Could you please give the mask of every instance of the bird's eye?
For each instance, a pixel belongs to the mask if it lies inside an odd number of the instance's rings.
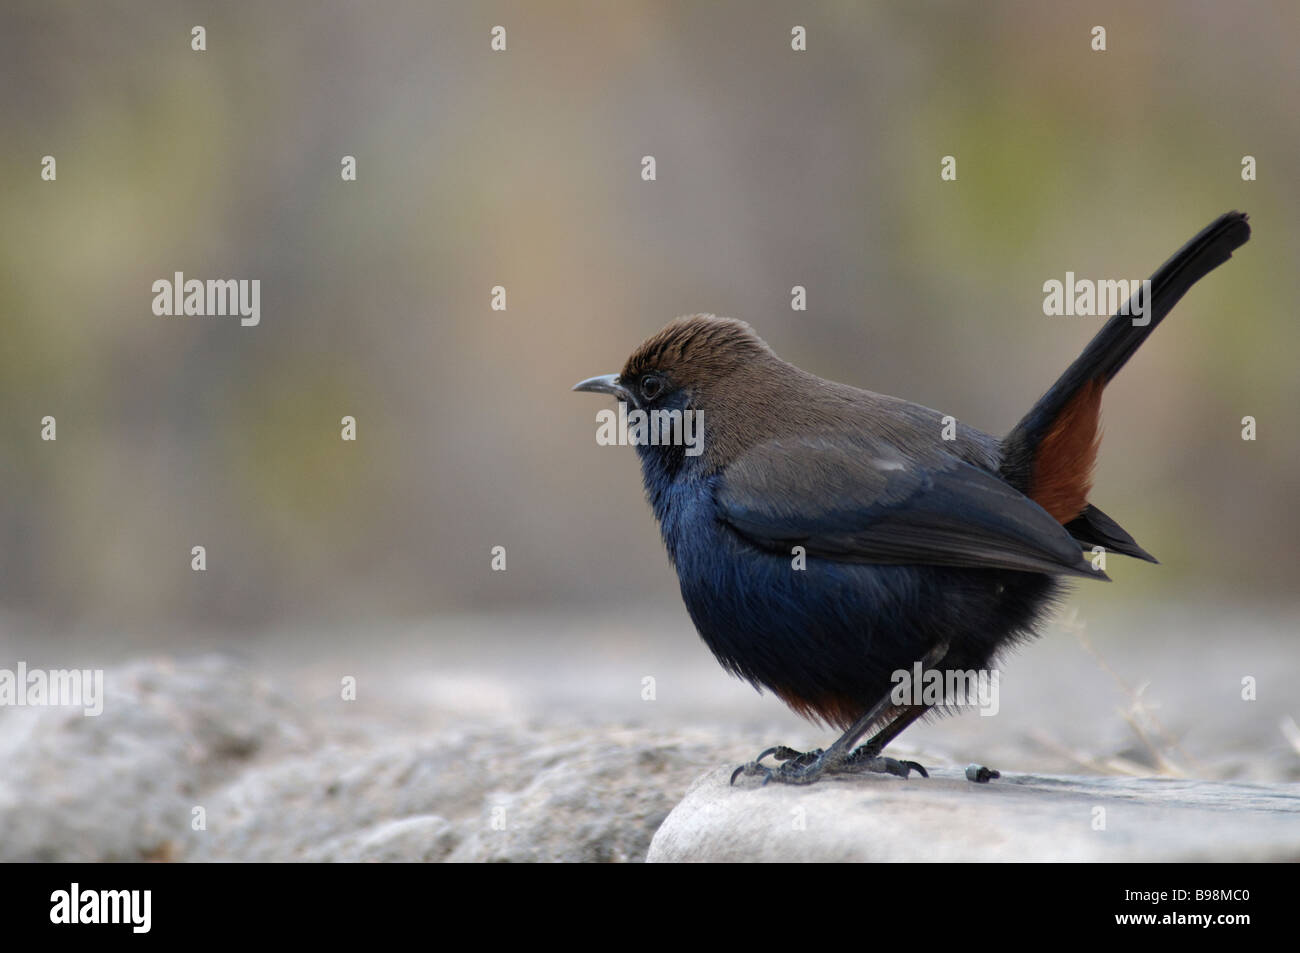
[[[654,375],[647,375],[641,379],[640,385],[641,393],[646,400],[652,400],[662,392],[664,384],[662,378]]]

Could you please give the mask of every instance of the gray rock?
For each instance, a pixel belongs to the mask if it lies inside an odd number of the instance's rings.
[[[698,780],[656,833],[647,859],[652,862],[689,861],[1300,861],[1300,785],[1238,783],[1140,778],[1049,777],[1009,774],[985,784],[970,783],[958,768],[932,770],[930,779],[877,776],[826,780],[803,788],[742,778],[734,788],[727,784],[733,767],[717,768]]]
[[[593,730],[588,724],[442,712],[432,725],[411,724],[392,710],[329,702],[310,708],[229,658],[210,657],[187,662],[141,661],[106,671],[104,713],[96,718],[59,708],[0,708],[0,861],[485,861],[641,861],[659,824],[715,753],[711,735],[664,729]]]
[[[303,859],[309,861],[336,862],[436,862],[445,860],[455,846],[457,836],[454,826],[444,818],[432,814],[379,822],[366,829],[331,839],[305,853]]]
[[[640,862],[645,858],[651,838],[707,757],[705,744],[665,744],[651,736],[627,731],[615,740],[603,740],[593,745],[579,742],[553,750],[548,762],[518,791],[499,790],[486,799],[487,816],[469,825],[470,835],[450,857],[454,861]]]
[[[291,744],[300,735],[292,715],[264,682],[232,660],[210,657],[179,666],[165,661],[138,662],[105,672],[103,714],[88,718],[77,709],[42,707],[0,708],[0,861],[131,861],[174,858],[200,791],[217,779],[237,773],[248,760],[266,747]]]
[[[186,860],[356,860],[541,861],[641,861],[657,828],[706,761],[707,747],[700,741],[673,744],[644,731],[621,731],[591,743],[586,730],[495,725],[470,732],[448,733],[436,740],[381,745],[370,751],[336,748],[247,771],[208,797],[208,830],[192,833]]]

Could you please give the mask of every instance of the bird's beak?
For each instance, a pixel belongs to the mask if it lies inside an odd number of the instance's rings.
[[[582,381],[572,387],[572,391],[581,391],[610,394],[616,396],[619,400],[633,403],[632,396],[628,390],[619,382],[617,374],[609,374],[593,377]]]

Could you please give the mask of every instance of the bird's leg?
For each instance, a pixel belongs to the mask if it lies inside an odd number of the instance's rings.
[[[764,784],[772,780],[796,784],[811,784],[826,773],[834,773],[844,762],[856,741],[893,705],[888,694],[859,719],[829,749],[800,753],[784,746],[766,749],[755,761],[739,766],[730,777],[732,785],[740,775],[762,777]],[[866,762],[853,766],[852,772],[873,771],[898,774],[905,778],[910,768],[892,759],[879,758],[869,767]],[[780,763],[774,770],[759,763],[769,754],[775,754]]]
[[[930,706],[922,705],[915,705],[904,708],[900,714],[868,741],[853,751],[846,759],[846,765],[875,759],[886,746],[904,730],[930,710]],[[922,767],[914,762],[908,762],[924,776],[929,777]]]
[[[861,747],[854,749],[857,742],[894,703],[888,693],[861,717],[828,749],[802,753],[783,745],[767,749],[752,762],[739,766],[730,777],[732,785],[740,775],[762,777],[764,784],[772,780],[796,784],[811,784],[824,775],[844,773],[887,773],[906,778],[912,770],[928,778],[925,768],[917,762],[881,757],[880,753],[887,744],[929,709],[923,705],[907,706],[902,713]],[[922,670],[933,667],[947,653],[948,645],[946,641],[933,647],[922,659]],[[764,766],[760,761],[772,754],[780,763],[775,769]]]
[[[853,751],[845,760],[845,765],[870,765],[878,761],[881,751],[903,731],[927,712],[931,706],[920,704],[907,706],[887,725],[864,744]],[[948,652],[949,643],[945,640],[932,648],[922,659],[922,673],[935,667]],[[907,761],[900,763],[910,766],[924,777],[929,777],[923,766],[916,762]]]

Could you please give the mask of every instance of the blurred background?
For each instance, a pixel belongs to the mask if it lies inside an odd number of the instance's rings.
[[[581,377],[618,370],[631,349],[675,315],[703,310],[746,319],[784,358],[826,377],[915,400],[994,433],[1006,432],[1095,332],[1099,319],[1042,315],[1044,280],[1144,276],[1223,210],[1248,210],[1255,236],[1230,264],[1196,287],[1106,394],[1106,434],[1093,498],[1163,562],[1110,567],[1117,582],[1080,591],[1082,609],[1169,606],[1194,619],[1199,605],[1295,634],[1299,375],[1295,372],[1300,204],[1300,8],[1287,2],[1105,4],[791,3],[58,2],[7,2],[0,19],[0,318],[0,598],[7,640],[37,639],[47,653],[75,636],[128,654],[203,633],[227,647],[269,630],[301,633],[288,643],[306,652],[322,626],[371,634],[486,613],[511,622],[474,631],[481,644],[543,630],[542,617],[584,617],[650,651],[662,640],[711,665],[692,633],[643,495],[633,450],[595,445],[595,413],[609,403],[568,390]],[[261,279],[261,322],[153,315],[151,283],[179,271],[188,277]],[[807,286],[808,311],[791,311],[791,286]],[[340,180],[342,156],[357,156],[357,182]],[[490,571],[491,547],[506,547],[508,571]],[[207,572],[190,570],[193,545],[207,547]],[[339,439],[343,415],[357,418],[356,443]],[[57,417],[57,442],[39,439],[44,415]],[[940,181],[942,156],[957,158],[957,181]],[[490,30],[506,27],[508,51],[490,51]],[[807,52],[791,51],[793,25],[807,27]],[[1242,156],[1257,157],[1258,181],[1241,180]],[[193,25],[206,27],[207,51],[190,51]],[[1241,440],[1242,416],[1258,419],[1258,440]],[[656,157],[657,181],[641,180],[641,156]],[[56,156],[58,181],[41,181],[44,155]],[[1107,28],[1107,51],[1091,50],[1093,25]],[[507,288],[507,311],[491,310],[494,285]],[[434,626],[455,644],[464,626]]]

